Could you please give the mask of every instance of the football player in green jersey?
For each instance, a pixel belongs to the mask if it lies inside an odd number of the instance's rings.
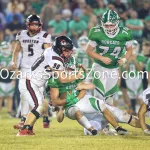
[[[129,59],[124,68],[124,72],[126,73],[126,80],[125,80],[127,87],[128,93],[131,101],[132,111],[133,109],[133,114],[136,114],[136,105],[138,104],[138,100],[140,101],[139,99],[143,89],[142,86],[142,72],[141,72],[144,62],[143,57],[140,53],[139,55],[139,50],[140,46],[138,42],[135,40],[133,40],[133,44],[132,45],[133,51],[132,55]]]
[[[87,36],[81,36],[78,40],[78,47],[76,53],[76,58],[79,64],[84,64],[85,67],[89,70],[90,70],[92,66],[92,62],[91,58],[87,55],[85,49],[86,51],[86,47],[88,42],[89,41]]]
[[[79,124],[80,124],[90,131],[92,130],[92,133],[94,129],[93,129],[85,116],[82,114],[97,113],[101,112],[102,114],[103,117],[103,114],[108,121],[109,121],[119,134],[128,134],[128,131],[120,127],[111,113],[105,106],[104,102],[95,98],[88,94],[86,94],[86,90],[95,88],[95,86],[94,85],[90,83],[86,84],[85,83],[81,83],[81,80],[77,80],[73,82],[64,84],[62,84],[56,79],[51,78],[50,80],[49,78],[49,84],[51,88],[50,92],[51,98],[53,105],[63,105],[65,110],[65,115],[69,118],[75,120],[77,120]],[[59,118],[58,116],[57,118],[60,123],[62,121],[64,116],[63,113],[63,109],[61,109],[58,113]],[[74,64],[71,60],[70,62],[67,66],[70,70],[74,70],[76,67],[72,65]],[[127,115],[122,117],[126,118],[125,119],[131,121],[130,116]],[[100,115],[97,117],[99,118],[102,116]],[[120,116],[122,116],[121,114],[120,114],[119,112]],[[82,90],[79,89],[82,88]],[[67,92],[69,91],[70,93]]]
[[[94,59],[94,63],[92,67],[93,73],[93,82],[96,86],[96,90],[94,91],[94,95],[99,98],[102,99],[106,100],[108,102],[115,93],[117,89],[118,76],[118,66],[120,65],[124,65],[130,57],[132,54],[132,39],[133,39],[131,30],[125,27],[119,27],[119,17],[118,15],[115,11],[111,10],[107,10],[103,15],[101,20],[101,24],[102,25],[91,28],[91,29],[88,36],[89,40],[86,51],[89,56]],[[126,50],[126,55],[124,52],[125,48]]]
[[[14,91],[14,87],[15,83],[14,82],[11,78],[13,74],[13,72],[10,72],[10,70],[12,54],[10,47],[10,43],[5,41],[3,41],[0,45],[0,110],[1,108],[3,99],[7,99],[7,105],[8,113],[11,118],[12,114],[12,105],[13,103],[12,98]]]

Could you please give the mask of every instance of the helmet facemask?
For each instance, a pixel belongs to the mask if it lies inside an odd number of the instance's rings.
[[[105,33],[109,35],[113,35],[117,32],[119,24],[119,20],[114,23],[110,22],[103,23],[102,21],[102,26],[104,30]]]

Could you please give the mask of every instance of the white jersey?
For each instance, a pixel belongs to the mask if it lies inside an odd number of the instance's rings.
[[[62,58],[57,54],[53,51],[52,47],[48,48],[47,48],[41,56],[33,63],[32,67],[28,70],[27,75],[27,79],[30,79],[30,81],[37,85],[39,87],[40,87],[44,86],[47,80],[51,77],[52,77],[54,71],[52,71],[52,69],[57,70],[64,70],[64,63]]]
[[[148,106],[149,106],[150,109],[150,88],[147,88],[147,89],[143,91],[142,96],[143,102]]]
[[[30,37],[27,30],[23,30],[17,34],[16,39],[17,40],[21,43],[22,51],[23,51],[21,63],[21,68],[29,69],[35,61],[44,51],[43,44],[47,43],[47,44],[51,43],[51,35],[48,34],[44,31],[39,32],[39,33],[32,37]]]

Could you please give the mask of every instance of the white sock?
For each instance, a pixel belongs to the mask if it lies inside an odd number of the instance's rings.
[[[78,120],[77,120],[79,124],[83,126],[84,128],[89,129],[91,126],[90,122],[88,120],[85,116],[82,116],[82,118]]]

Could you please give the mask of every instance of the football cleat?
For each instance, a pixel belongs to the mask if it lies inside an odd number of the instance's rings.
[[[19,131],[16,136],[31,136],[36,134],[32,131],[34,130],[22,129],[24,130],[19,130]]]
[[[22,129],[22,128],[24,125],[24,121],[23,121],[19,123],[18,124],[13,126],[15,130],[16,129],[17,130]]]
[[[118,127],[115,129],[119,135],[125,135],[129,134],[129,130],[128,132],[127,130],[122,128],[123,127],[118,126],[120,127]]]
[[[95,129],[94,128],[91,132],[93,136],[97,135],[98,133],[99,132]]]
[[[144,129],[144,134],[150,136],[150,130],[146,129],[145,131]]]
[[[50,120],[46,122],[43,122],[43,128],[50,128]]]

